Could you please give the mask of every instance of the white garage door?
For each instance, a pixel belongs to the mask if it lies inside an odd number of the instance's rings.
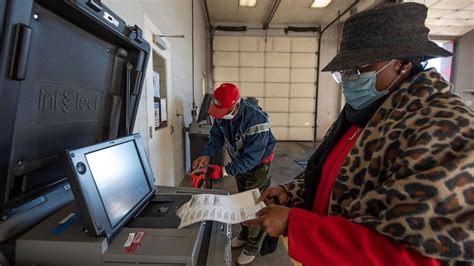
[[[314,132],[315,85],[316,73],[316,55],[317,45],[316,38],[302,37],[269,37],[265,40],[261,37],[214,36],[213,58],[214,68],[214,89],[224,82],[236,83],[241,90],[242,96],[252,96],[259,99],[259,105],[271,116],[272,130],[277,140],[312,141]]]

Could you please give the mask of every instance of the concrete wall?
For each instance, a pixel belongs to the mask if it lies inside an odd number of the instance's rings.
[[[474,30],[469,31],[458,40],[456,56],[455,75],[454,81],[455,85],[455,93],[461,95],[467,104],[473,108],[474,108],[474,43]]]
[[[171,69],[171,87],[168,94],[168,127],[155,131],[153,128],[151,136],[149,129],[153,114],[153,109],[146,106],[153,94],[143,93],[135,127],[135,131],[140,133],[146,141],[151,164],[156,166],[154,170],[157,182],[162,185],[178,185],[189,167],[189,160],[185,160],[185,155],[189,150],[189,145],[184,133],[184,126],[188,126],[192,119],[191,114],[193,98],[193,74],[194,76],[194,91],[196,104],[200,105],[202,98],[202,77],[206,72],[206,24],[202,1],[196,0],[162,0],[158,1],[142,0],[103,0],[102,2],[109,7],[129,24],[144,27],[145,14],[161,33],[165,35],[185,35],[185,38],[165,38],[170,45]],[[192,73],[192,35],[194,27],[194,73]],[[194,23],[192,19],[192,2],[194,6]],[[152,78],[147,72],[147,80]]]

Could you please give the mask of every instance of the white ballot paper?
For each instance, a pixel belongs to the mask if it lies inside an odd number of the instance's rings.
[[[264,202],[255,203],[260,196],[260,192],[257,188],[252,190],[232,195],[223,195],[205,194],[193,195],[190,201],[187,202],[177,209],[177,216],[182,220],[178,228],[182,228],[201,221],[210,220],[216,221],[224,223],[235,224],[256,218],[255,213],[266,206]]]

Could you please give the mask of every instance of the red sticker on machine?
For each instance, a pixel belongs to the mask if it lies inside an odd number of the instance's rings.
[[[130,233],[128,238],[124,246],[125,252],[126,253],[133,253],[137,251],[141,245],[142,242],[144,238],[144,232],[140,232],[136,233]]]

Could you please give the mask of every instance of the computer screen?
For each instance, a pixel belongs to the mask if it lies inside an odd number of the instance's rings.
[[[90,153],[85,155],[89,167],[110,222],[114,228],[151,190],[143,168],[142,163],[136,149],[134,141],[129,141],[121,144]]]

